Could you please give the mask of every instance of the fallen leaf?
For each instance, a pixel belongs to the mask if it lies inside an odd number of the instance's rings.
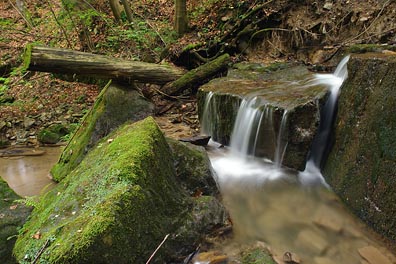
[[[37,239],[37,240],[41,238],[41,234],[40,231],[37,231],[32,237],[33,239]]]
[[[12,205],[12,207],[11,205],[9,209],[11,210],[15,210],[18,206],[19,205]]]

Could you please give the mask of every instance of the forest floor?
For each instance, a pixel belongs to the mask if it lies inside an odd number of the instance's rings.
[[[171,60],[173,54],[179,54],[186,46],[201,44],[208,45],[213,42],[230,41],[223,46],[235,45],[233,60],[238,61],[244,60],[258,62],[297,60],[306,64],[319,63],[343,45],[361,43],[394,44],[396,25],[396,4],[392,1],[307,1],[301,4],[290,4],[286,1],[270,1],[261,5],[256,1],[234,1],[228,0],[206,1],[188,1],[190,32],[178,40],[172,35],[173,1],[166,1],[138,0],[133,7],[135,17],[138,22],[133,25],[116,25],[106,1],[99,1],[89,6],[90,13],[84,13],[85,19],[91,23],[88,27],[89,37],[84,40],[79,34],[81,27],[71,13],[62,13],[61,1],[45,2],[34,0],[25,3],[25,7],[29,12],[29,17],[23,17],[12,1],[0,1],[0,8],[0,105],[0,143],[25,144],[37,144],[37,134],[40,129],[55,123],[77,124],[86,111],[91,107],[103,84],[91,84],[71,78],[61,78],[50,73],[24,72],[21,67],[23,50],[27,43],[36,43],[52,46],[69,48],[136,60],[159,62],[163,57],[160,53],[166,50],[170,53],[165,59]],[[197,135],[199,131],[194,99],[194,95],[160,102],[170,105],[169,110],[157,119],[161,127],[177,138]],[[242,38],[235,43],[222,37],[238,27],[231,24],[242,22],[245,15],[259,7],[268,20],[251,16],[251,23],[266,23],[270,26],[278,23],[267,40],[251,49],[241,48],[244,43]]]

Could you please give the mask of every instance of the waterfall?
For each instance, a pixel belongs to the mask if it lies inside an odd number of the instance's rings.
[[[286,107],[283,111],[275,106],[271,105],[262,97],[256,93],[248,96],[241,101],[231,136],[230,147],[230,153],[233,158],[229,166],[235,170],[234,165],[240,162],[251,162],[253,157],[265,157],[271,159],[276,168],[280,168],[287,149],[288,141],[288,120],[289,112]],[[329,137],[336,112],[336,107],[339,91],[342,84],[347,77],[347,63],[350,56],[346,56],[339,64],[333,74],[315,74],[313,79],[306,79],[300,82],[302,86],[326,85],[329,89],[330,93],[324,107],[321,111],[321,116],[320,123],[317,134],[314,138],[305,171],[299,173],[298,178],[303,184],[318,183],[326,184],[320,172],[320,166],[326,157]],[[220,122],[215,109],[221,109],[217,105],[212,92],[209,92],[206,98],[203,111],[202,126],[202,130],[209,135],[215,133],[215,125],[211,122]],[[235,158],[243,159],[237,161]]]
[[[305,170],[299,174],[300,181],[306,184],[317,182],[325,183],[320,171],[321,167],[327,158],[330,136],[336,113],[337,102],[341,86],[347,77],[348,76],[347,67],[347,63],[350,56],[346,56],[338,65],[333,74],[315,74],[315,82],[318,84],[323,84],[329,86],[330,92],[329,98],[326,102],[324,107],[321,112],[321,119],[317,134],[314,138],[306,166]]]

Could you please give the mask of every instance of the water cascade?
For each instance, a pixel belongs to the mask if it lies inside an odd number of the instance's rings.
[[[325,157],[326,147],[335,113],[336,103],[340,88],[347,75],[346,65],[348,56],[341,61],[334,74],[317,74],[314,78],[300,82],[304,85],[324,84],[331,90],[321,115],[320,127],[312,145],[306,168],[302,173],[281,166],[282,158],[288,150],[286,129],[291,114],[287,108],[281,112],[256,94],[250,94],[241,101],[231,138],[230,147],[209,149],[209,154],[223,197],[223,201],[229,212],[233,223],[234,241],[235,248],[257,241],[264,241],[272,250],[272,254],[281,259],[285,252],[295,252],[301,259],[301,263],[362,263],[361,250],[366,246],[383,248],[367,230],[364,225],[349,213],[332,191],[328,189],[320,171],[320,164]],[[259,157],[258,143],[264,140],[274,152],[271,159]],[[213,93],[208,94],[203,117],[211,114],[212,122],[217,114],[209,112],[217,107],[207,106],[213,103]],[[205,120],[202,124],[204,131],[210,132],[217,124],[208,124]],[[228,245],[226,250],[231,251],[232,245]],[[211,142],[212,146],[216,146],[216,142]]]
[[[321,121],[318,130],[318,132],[314,139],[308,159],[305,170],[299,174],[300,181],[306,184],[308,184],[319,181],[327,186],[321,174],[320,169],[328,153],[330,135],[336,112],[337,101],[342,84],[348,76],[347,67],[347,63],[349,59],[349,56],[345,56],[339,64],[333,74],[317,74],[316,77],[315,82],[329,86],[330,94],[321,114]]]

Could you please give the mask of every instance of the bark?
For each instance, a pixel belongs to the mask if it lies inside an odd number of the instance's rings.
[[[132,11],[129,4],[127,0],[121,0],[121,2],[124,8],[127,18],[128,22],[131,23],[133,22],[133,18]]]
[[[93,76],[101,78],[108,78],[122,80],[134,81],[146,83],[164,84],[173,81],[182,76],[184,72],[181,69],[167,65],[160,65],[152,63],[125,60],[106,56],[76,51],[72,50],[37,46],[30,44],[26,46],[25,55],[25,66],[27,70],[34,71],[73,74]]]
[[[175,30],[178,34],[180,36],[187,32],[187,26],[188,24],[187,17],[186,0],[175,0]]]
[[[188,72],[184,75],[175,81],[164,86],[162,89],[163,92],[169,95],[181,93],[183,91],[188,88],[193,88],[201,84],[206,80],[207,80],[226,67],[230,60],[230,56],[227,54],[223,54],[217,58]]]
[[[109,3],[113,14],[115,19],[117,22],[121,21],[121,17],[122,7],[119,2],[118,0],[109,0]]]

